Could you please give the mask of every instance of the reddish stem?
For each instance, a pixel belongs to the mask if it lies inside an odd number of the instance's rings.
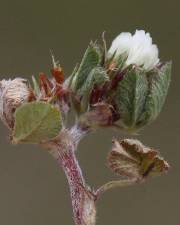
[[[95,201],[94,197],[91,193],[86,187],[84,179],[82,174],[81,169],[75,155],[75,149],[77,144],[77,140],[74,140],[72,136],[66,131],[63,135],[63,137],[61,137],[56,141],[49,143],[52,150],[51,152],[52,154],[55,158],[64,171],[67,178],[70,190],[71,197],[74,217],[75,224],[78,225],[94,225],[95,223],[95,214],[96,214],[94,201]]]
[[[75,157],[74,152],[70,151],[68,152],[64,152],[62,155],[61,153],[59,159],[58,157],[58,162],[62,167],[66,175],[69,185],[71,195],[73,210],[74,215],[75,223],[79,225],[83,223],[81,223],[82,213],[82,209],[83,193],[82,187],[84,187],[84,183],[85,183],[80,169],[77,161]]]

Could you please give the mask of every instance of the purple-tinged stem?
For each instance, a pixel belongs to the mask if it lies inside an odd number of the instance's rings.
[[[51,141],[47,146],[51,149],[51,153],[57,161],[59,166],[63,169],[68,181],[71,197],[74,217],[75,225],[95,225],[96,210],[95,207],[95,199],[93,195],[86,185],[82,174],[81,169],[75,155],[75,151],[77,144],[78,140],[80,140],[80,136],[77,132],[75,136],[75,130],[63,130],[57,140]]]

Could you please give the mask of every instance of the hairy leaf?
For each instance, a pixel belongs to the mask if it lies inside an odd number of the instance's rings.
[[[139,126],[152,122],[159,114],[163,106],[167,95],[170,82],[171,78],[171,63],[166,63],[162,68],[155,73],[151,74],[149,78],[149,90],[145,104],[144,108],[143,113],[139,120]]]
[[[79,90],[83,86],[85,81],[86,81],[87,77],[93,68],[94,68],[100,63],[101,59],[101,54],[100,50],[98,46],[94,44],[90,44],[86,51],[81,63],[78,70],[77,71],[74,76],[72,82],[72,90],[75,91]]]
[[[57,108],[53,106],[48,103],[42,102],[34,102],[30,103],[27,103],[18,108],[15,114],[15,127],[13,133],[13,142],[16,143],[22,143],[20,142],[29,143],[40,143],[55,138],[59,133],[61,129],[62,125],[61,116],[60,112]]]
[[[142,112],[144,105],[148,89],[148,84],[145,73],[142,69],[135,68],[131,68],[124,77],[124,79],[120,82],[119,83],[115,99],[121,118],[122,125],[130,130],[134,128],[138,119]]]

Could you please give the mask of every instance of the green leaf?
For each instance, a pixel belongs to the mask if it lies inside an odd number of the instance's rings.
[[[156,119],[162,109],[163,106],[168,92],[169,84],[170,86],[171,74],[171,63],[166,63],[162,68],[155,73],[151,74],[149,78],[149,91],[146,100],[144,108],[143,113],[139,120],[139,126],[142,126],[146,124],[151,122]]]
[[[131,68],[124,77],[124,79],[120,82],[119,83],[115,99],[121,118],[121,122],[123,127],[129,130],[133,130],[135,128],[136,124],[137,121],[142,112],[144,105],[148,89],[148,84],[145,73],[142,69],[138,68]]]
[[[24,104],[16,110],[15,115],[15,127],[13,133],[13,143],[40,143],[55,138],[59,133],[62,127],[61,115],[59,110],[55,107],[48,103],[42,102],[31,102],[33,103],[28,103]]]
[[[100,67],[96,67],[90,72],[86,80],[86,81],[82,87],[78,92],[82,97],[81,103],[82,107],[82,111],[86,111],[88,106],[90,95],[92,91],[94,86],[97,85],[99,87],[106,83],[105,82],[109,81],[109,77],[104,69]]]
[[[101,61],[101,54],[100,50],[98,46],[94,44],[90,44],[86,51],[81,63],[78,70],[74,76],[72,82],[71,87],[73,91],[76,91],[83,87],[85,80],[86,82],[87,77],[93,68],[95,68]]]

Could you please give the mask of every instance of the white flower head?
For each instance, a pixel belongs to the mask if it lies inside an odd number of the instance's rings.
[[[116,51],[116,56],[118,56],[122,54],[125,54],[127,58],[125,62],[126,66],[133,64],[140,66],[143,66],[144,69],[148,71],[152,69],[157,65],[159,61],[158,54],[158,49],[156,45],[152,43],[152,39],[149,33],[145,33],[145,31],[143,30],[136,30],[135,34],[133,36],[132,34],[128,32],[124,32],[117,36],[113,42],[108,52],[111,55],[115,53]]]

